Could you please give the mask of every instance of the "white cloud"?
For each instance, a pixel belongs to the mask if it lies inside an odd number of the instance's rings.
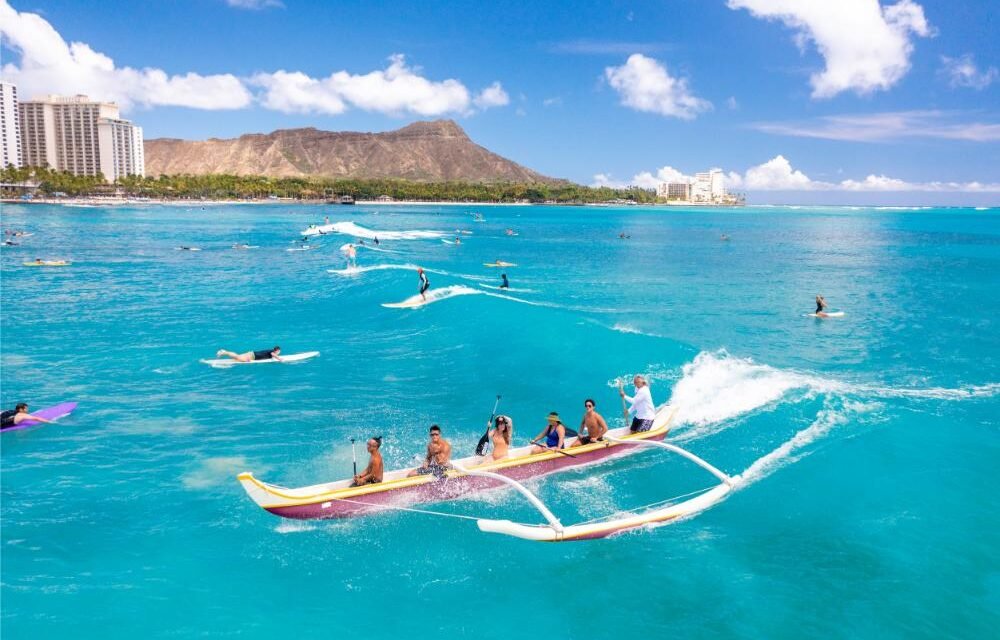
[[[1000,72],[997,68],[992,66],[983,71],[979,70],[971,53],[955,58],[941,56],[942,66],[942,74],[948,78],[949,84],[952,88],[963,87],[981,90],[986,88],[1000,77]]]
[[[734,96],[730,96],[726,101],[727,107],[731,110],[739,110],[739,104],[737,100]]]
[[[510,101],[508,94],[504,90],[500,82],[495,82],[482,91],[473,100],[474,104],[481,109],[508,105]]]
[[[924,15],[922,7],[911,0],[904,0],[883,7],[877,0],[728,0],[728,7],[735,10],[745,9],[758,18],[780,21],[795,32],[794,40],[802,51],[811,41],[825,61],[826,69],[811,76],[812,98],[829,98],[847,90],[867,94],[892,87],[908,72],[913,49],[912,36],[932,36],[932,30]]]
[[[917,192],[994,193],[1000,193],[1000,183],[964,182],[911,182],[883,175],[870,175],[862,180],[844,179],[837,183],[813,180],[800,170],[796,169],[783,155],[779,155],[766,162],[751,167],[742,174],[732,171],[725,174],[725,187],[731,191],[772,191]],[[629,181],[615,180],[611,174],[595,174],[591,186],[620,188],[634,186],[653,189],[661,182],[691,181],[691,177],[669,166],[665,166],[655,172],[639,172]]]
[[[782,135],[851,141],[876,142],[909,138],[929,138],[983,142],[1000,140],[1000,123],[960,122],[963,112],[926,110],[922,111],[892,112],[827,116],[808,121],[785,123],[781,122],[761,123],[751,125],[755,130]]]
[[[112,59],[83,43],[75,42],[68,44],[50,24],[37,14],[16,11],[4,0],[0,0],[0,33],[6,41],[4,45],[21,53],[20,65],[6,64],[2,70],[4,80],[18,84],[21,95],[28,97],[50,93],[86,94],[96,99],[118,102],[124,111],[136,104],[147,106],[179,106],[203,109],[238,109],[249,105],[252,100],[251,94],[237,77],[227,74],[203,76],[195,73],[169,75],[162,70],[153,68],[136,69],[129,67],[117,67]]]
[[[711,109],[711,103],[695,96],[688,89],[686,79],[672,77],[664,66],[654,59],[637,53],[630,56],[623,66],[605,68],[605,76],[609,83],[621,96],[621,103],[636,110],[685,119],[693,119],[701,112]]]
[[[264,89],[261,103],[270,108],[288,113],[316,113],[341,114],[349,105],[363,110],[393,115],[412,114],[423,116],[438,116],[450,113],[469,114],[474,103],[482,109],[509,103],[509,98],[498,81],[487,88],[473,100],[467,88],[457,80],[431,81],[418,74],[420,70],[407,66],[405,58],[402,54],[394,54],[389,59],[388,68],[363,74],[351,74],[346,71],[338,71],[325,78],[316,79],[299,72],[282,71],[256,74],[250,82]]]
[[[792,168],[790,163],[783,155],[779,155],[763,164],[748,169],[743,178],[743,186],[748,189],[771,190],[799,190],[813,188],[814,184],[805,174]]]
[[[555,97],[547,98],[543,100],[543,107],[556,106],[561,105],[563,101],[561,97],[557,96]]]
[[[258,10],[271,7],[276,8],[284,8],[285,5],[279,0],[225,0],[227,5],[234,8],[254,10]]]

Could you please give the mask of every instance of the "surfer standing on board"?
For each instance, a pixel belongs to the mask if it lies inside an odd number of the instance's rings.
[[[817,294],[816,299],[816,308],[815,315],[822,317],[828,315],[825,311],[827,304],[823,296]]]
[[[15,426],[26,420],[31,420],[46,423],[51,423],[52,421],[36,416],[31,415],[28,411],[28,405],[25,403],[18,403],[13,410],[5,410],[0,413],[0,428],[5,428]]]
[[[623,385],[619,380],[619,392],[621,397],[630,403],[626,413],[633,414],[633,419],[630,426],[630,431],[634,433],[648,431],[653,427],[655,416],[655,410],[648,384],[642,375],[636,375],[633,380],[635,395],[631,397],[625,394]]]
[[[426,301],[426,297],[425,293],[429,288],[430,284],[425,272],[422,268],[418,268],[419,284],[419,292],[423,301]]]
[[[276,346],[270,350],[251,351],[239,354],[227,350],[221,349],[216,353],[217,357],[227,357],[239,362],[249,362],[272,359],[276,360],[280,362],[281,358],[279,357],[281,350],[280,346]]]

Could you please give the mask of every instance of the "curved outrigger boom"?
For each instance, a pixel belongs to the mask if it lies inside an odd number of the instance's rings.
[[[713,506],[723,499],[733,488],[733,480],[726,474],[694,454],[675,445],[655,440],[628,440],[630,444],[661,447],[685,457],[721,480],[719,485],[700,492],[696,496],[684,501],[637,514],[614,519],[568,526],[564,526],[534,493],[515,480],[499,474],[467,468],[460,469],[469,475],[488,477],[502,482],[516,489],[541,513],[548,523],[543,525],[528,525],[505,520],[479,519],[477,525],[481,531],[504,534],[529,540],[554,542],[595,539],[609,536],[638,527],[669,522],[698,513]],[[620,439],[608,436],[609,441],[623,443]]]

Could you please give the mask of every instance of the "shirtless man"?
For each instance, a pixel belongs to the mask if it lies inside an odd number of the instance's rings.
[[[609,430],[605,420],[595,409],[595,401],[589,398],[585,400],[585,413],[581,421],[578,438],[572,447],[584,445],[599,441],[603,441],[604,434]]]
[[[239,362],[248,362],[271,359],[281,362],[280,354],[281,350],[280,346],[276,346],[270,350],[251,351],[240,354],[222,349],[218,350],[216,355],[220,358],[227,357]]]
[[[28,413],[28,405],[25,403],[18,403],[13,410],[7,410],[0,412],[0,428],[13,427],[27,420],[37,421],[43,423],[51,423],[52,421]]]
[[[369,484],[381,483],[383,479],[383,474],[384,470],[383,461],[380,451],[380,447],[382,440],[382,436],[377,436],[370,438],[367,442],[367,448],[370,458],[368,465],[362,473],[354,476],[354,481],[353,486],[358,486]]]
[[[441,436],[441,428],[434,423],[429,430],[430,438],[424,464],[408,473],[409,477],[420,475],[433,475],[439,478],[444,477],[446,471],[451,468],[450,464],[451,444]]]

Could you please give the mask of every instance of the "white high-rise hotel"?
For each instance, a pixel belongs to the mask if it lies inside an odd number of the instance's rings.
[[[16,167],[21,167],[21,141],[17,92],[16,86],[10,83],[0,82],[0,162],[0,168],[5,168],[9,165]]]
[[[707,172],[696,173],[693,181],[689,180],[671,183],[666,182],[660,183],[657,192],[658,196],[670,200],[676,200],[694,203],[715,204],[727,202],[730,198],[725,188],[724,176],[721,170],[713,169]]]
[[[114,103],[95,102],[82,95],[68,97],[51,95],[19,103],[23,165],[31,166],[47,166],[57,170],[92,176],[102,174],[110,183],[129,175],[144,175],[144,163],[142,129],[129,121],[121,119],[118,106]]]

